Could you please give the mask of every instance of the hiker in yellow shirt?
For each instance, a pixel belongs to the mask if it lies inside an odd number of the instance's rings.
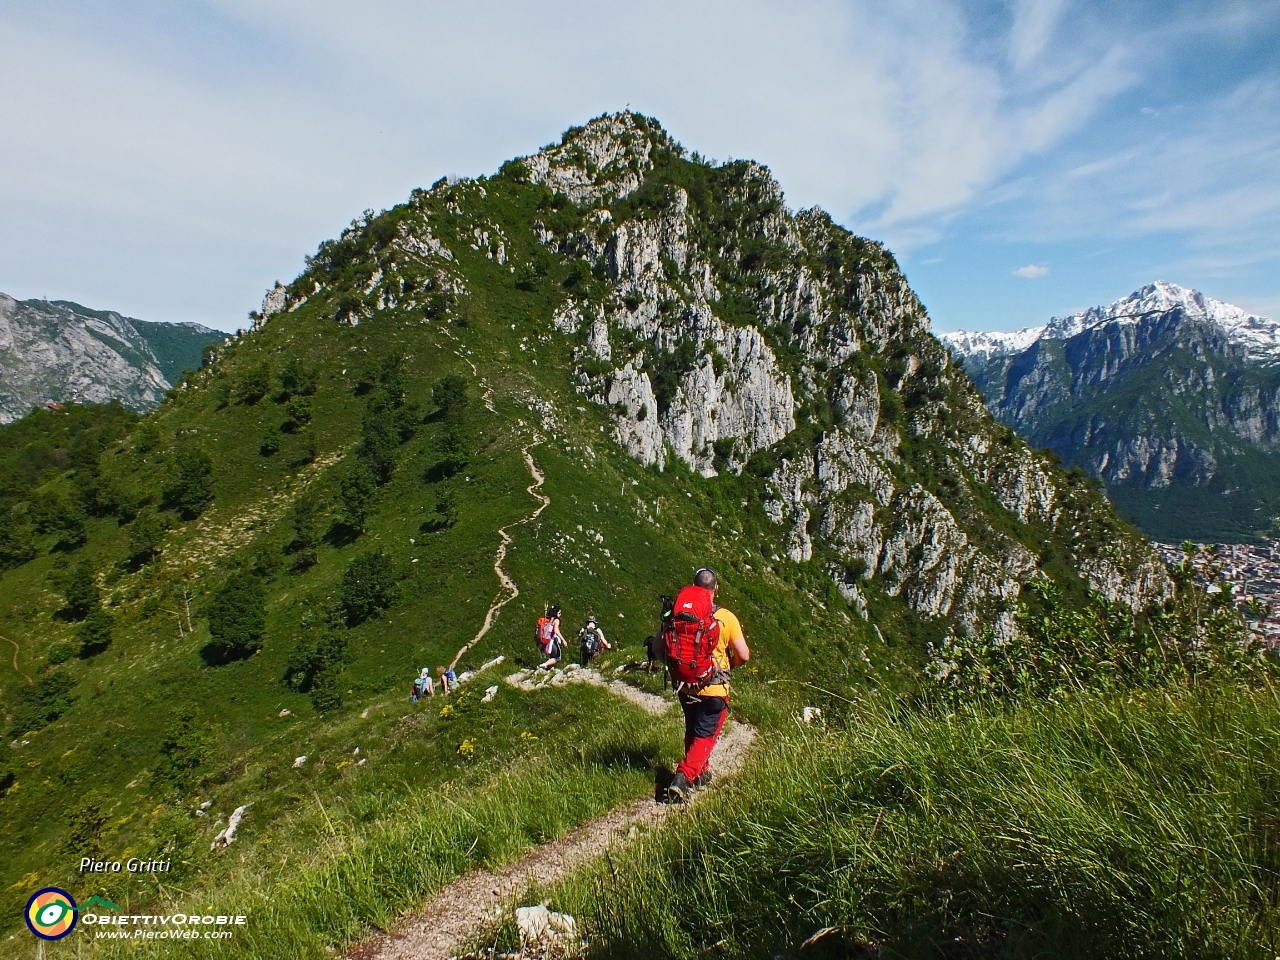
[[[713,616],[719,624],[719,637],[710,655],[715,668],[712,682],[696,688],[688,684],[679,685],[678,694],[685,717],[685,756],[667,790],[668,802],[685,802],[693,787],[705,786],[710,780],[708,761],[728,714],[729,685],[727,679],[730,669],[749,660],[750,652],[738,618],[731,612],[721,607],[715,607]],[[718,589],[718,579],[714,571],[703,567],[696,572],[693,586],[708,591],[713,602]]]

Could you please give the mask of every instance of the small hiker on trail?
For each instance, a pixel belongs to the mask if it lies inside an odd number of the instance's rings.
[[[443,666],[439,666],[436,671],[438,676],[442,695],[447,695],[452,692],[458,681],[454,670]]]
[[[693,585],[683,588],[676,598],[672,614],[665,624],[662,634],[667,662],[685,717],[685,755],[666,791],[667,803],[681,803],[690,798],[693,788],[707,785],[711,778],[708,761],[728,714],[730,669],[749,660],[750,652],[737,617],[714,603],[719,581],[715,572],[705,567],[695,572]]]
[[[646,653],[643,665],[646,672],[651,674],[655,668],[665,666],[665,657],[663,637],[663,629],[672,616],[675,602],[670,596],[661,595],[661,611],[659,632],[644,639],[644,645]]]
[[[581,655],[581,667],[588,667],[591,660],[600,653],[602,649],[611,649],[611,645],[605,638],[603,632],[597,625],[595,616],[591,615],[578,635],[578,639]]]
[[[423,667],[419,676],[414,680],[411,691],[411,701],[417,703],[422,697],[434,697],[435,693],[434,687],[434,683],[430,675],[430,669],[427,667]]]
[[[537,621],[536,636],[537,642],[542,655],[548,659],[539,665],[539,669],[551,669],[562,659],[566,642],[561,631],[561,607],[553,605],[548,608],[545,615]]]

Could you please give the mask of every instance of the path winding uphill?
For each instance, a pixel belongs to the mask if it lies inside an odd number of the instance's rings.
[[[370,938],[346,954],[347,960],[443,960],[456,955],[468,940],[485,931],[499,916],[503,908],[533,885],[544,890],[576,867],[614,846],[625,843],[637,830],[653,829],[683,808],[657,803],[651,795],[617,807],[553,842],[535,848],[520,861],[495,871],[478,870],[461,877],[438,892],[420,912],[406,919],[398,930]],[[714,758],[717,779],[733,776],[742,766],[756,732],[749,725],[732,722],[716,747]],[[645,707],[658,712],[673,706],[668,700],[630,688],[629,700],[638,694],[657,702]],[[604,682],[586,675],[595,671],[581,671],[583,681]]]
[[[459,650],[449,665],[449,669],[454,669],[465,654],[470,651],[489,630],[503,607],[520,595],[518,585],[501,567],[512,539],[508,529],[534,521],[552,501],[541,489],[545,476],[538,468],[530,452],[530,446],[535,446],[542,441],[536,434],[533,442],[522,448],[522,454],[534,482],[526,490],[540,502],[537,508],[521,519],[499,529],[500,542],[495,555],[494,568],[500,582],[500,591],[487,611],[482,625],[476,635]]]
[[[376,935],[354,946],[347,954],[348,960],[446,960],[493,923],[503,908],[533,885],[545,889],[575,868],[616,844],[625,843],[637,830],[655,827],[680,808],[657,803],[654,796],[646,796],[611,810],[553,842],[534,848],[522,860],[496,870],[478,870],[462,876],[442,889],[419,912],[406,919],[397,931]],[[521,451],[533,481],[527,490],[540,503],[530,514],[499,530],[500,541],[493,565],[501,586],[476,636],[460,649],[450,665],[451,669],[487,634],[502,608],[519,595],[519,586],[501,567],[512,538],[508,529],[534,521],[552,501],[541,489],[544,479],[529,449],[541,441],[538,437]],[[524,670],[505,678],[511,689],[530,693],[544,686],[580,682],[600,686],[656,715],[669,711],[675,703],[617,680],[608,681],[595,669],[579,669],[575,666],[563,671]],[[730,722],[714,753],[717,778],[731,777],[741,768],[756,731],[747,724]]]

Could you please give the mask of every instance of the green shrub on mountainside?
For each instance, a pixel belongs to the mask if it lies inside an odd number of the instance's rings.
[[[286,664],[283,681],[292,688],[308,694],[316,711],[332,710],[341,705],[342,697],[338,682],[346,656],[348,640],[346,625],[334,611],[319,613],[308,611],[303,617],[303,634],[298,640]]]
[[[110,647],[114,639],[114,622],[112,616],[106,611],[100,608],[95,608],[84,619],[77,629],[76,636],[80,643],[79,656],[84,659],[96,656]]]
[[[95,572],[87,561],[81,560],[76,565],[65,590],[63,607],[60,613],[69,619],[82,620],[93,610],[97,608],[101,600],[101,593],[97,583]]]
[[[201,514],[213,496],[212,462],[205,451],[194,445],[182,446],[176,453],[168,483],[162,494],[165,508],[176,510],[185,520],[193,519]]]
[[[296,572],[304,571],[316,563],[323,534],[323,507],[318,498],[310,495],[304,495],[295,501],[291,509],[290,516],[294,530],[294,537],[285,547],[286,551],[292,555],[292,569]]]
[[[148,508],[140,511],[129,525],[124,561],[127,567],[136,569],[154,558],[167,530],[167,524],[164,517]]]
[[[209,665],[219,665],[246,658],[257,652],[261,647],[266,625],[264,606],[265,594],[260,577],[253,570],[243,569],[231,573],[209,601],[209,630],[212,640],[201,653]]]
[[[344,618],[349,626],[356,626],[377,615],[392,605],[396,598],[396,589],[400,576],[395,563],[381,550],[376,549],[363,552],[353,558],[342,577],[341,588],[341,606]]]
[[[184,792],[190,789],[196,776],[213,758],[214,736],[207,726],[198,707],[193,704],[184,704],[174,709],[160,739],[158,747],[159,758],[155,770],[155,778],[166,789]]]
[[[1094,594],[1084,606],[1066,604],[1061,591],[1049,581],[1032,582],[1034,605],[1023,604],[1019,618],[1020,631],[1004,642],[989,634],[980,638],[963,638],[950,634],[931,650],[926,672],[949,697],[963,699],[979,695],[1011,699],[1059,696],[1073,691],[1150,688],[1173,682],[1215,682],[1256,681],[1275,672],[1277,663],[1231,605],[1229,592],[1209,598],[1193,582],[1194,573],[1185,569],[1178,578],[1178,595],[1164,606],[1138,616],[1130,607]]]
[[[234,390],[236,398],[239,402],[249,405],[257,404],[272,388],[272,373],[269,361],[263,360],[244,371],[236,381]]]
[[[15,703],[9,716],[9,732],[16,737],[36,731],[61,717],[71,705],[73,681],[65,670],[51,670],[37,676],[31,684],[18,688]]]

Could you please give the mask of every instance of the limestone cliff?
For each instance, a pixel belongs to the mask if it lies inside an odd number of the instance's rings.
[[[144,411],[158,404],[183,366],[198,367],[201,347],[219,337],[218,331],[196,324],[163,324],[132,320],[114,312],[94,311],[66,301],[19,301],[0,293],[0,424],[13,421],[46,402],[104,402],[114,399],[135,410]]]
[[[927,315],[891,256],[881,245],[854,237],[818,209],[791,213],[768,170],[752,162],[700,167],[663,135],[622,116],[600,119],[525,162],[529,177],[592,207],[587,227],[574,237],[544,236],[549,248],[601,268],[608,285],[602,297],[567,299],[554,320],[559,329],[580,339],[579,388],[585,395],[614,409],[617,439],[636,459],[661,468],[675,456],[703,475],[767,467],[765,511],[779,525],[778,553],[796,562],[820,561],[860,610],[869,578],[927,618],[947,618],[963,631],[1009,634],[1022,585],[1040,572],[1045,537],[1051,534],[1071,544],[1073,564],[1093,588],[1138,606],[1168,593],[1164,570],[1140,539],[1121,532],[1096,494],[1069,480],[993,421],[968,378],[931,334]],[[1101,544],[1096,525],[1102,519],[1118,535]]]
[[[888,251],[839,227],[820,209],[792,212],[767,169],[747,160],[714,165],[686,151],[649,118],[625,112],[598,118],[536,154],[509,162],[492,178],[441,181],[384,215],[366,214],[338,239],[322,245],[304,276],[269,294],[263,317],[321,300],[337,322],[355,325],[386,310],[465,326],[472,291],[500,282],[545,292],[548,276],[563,277],[547,329],[573,349],[575,387],[582,396],[609,409],[617,442],[631,457],[659,471],[680,463],[707,478],[726,472],[755,479],[759,505],[776,526],[774,562],[818,565],[864,616],[876,603],[906,603],[921,619],[966,632],[1011,633],[1021,588],[1034,576],[1083,577],[1091,587],[1140,606],[1169,591],[1163,569],[1145,542],[1117,520],[1106,502],[1082,477],[1067,476],[993,420],[965,372],[931,334],[928,316]]]

